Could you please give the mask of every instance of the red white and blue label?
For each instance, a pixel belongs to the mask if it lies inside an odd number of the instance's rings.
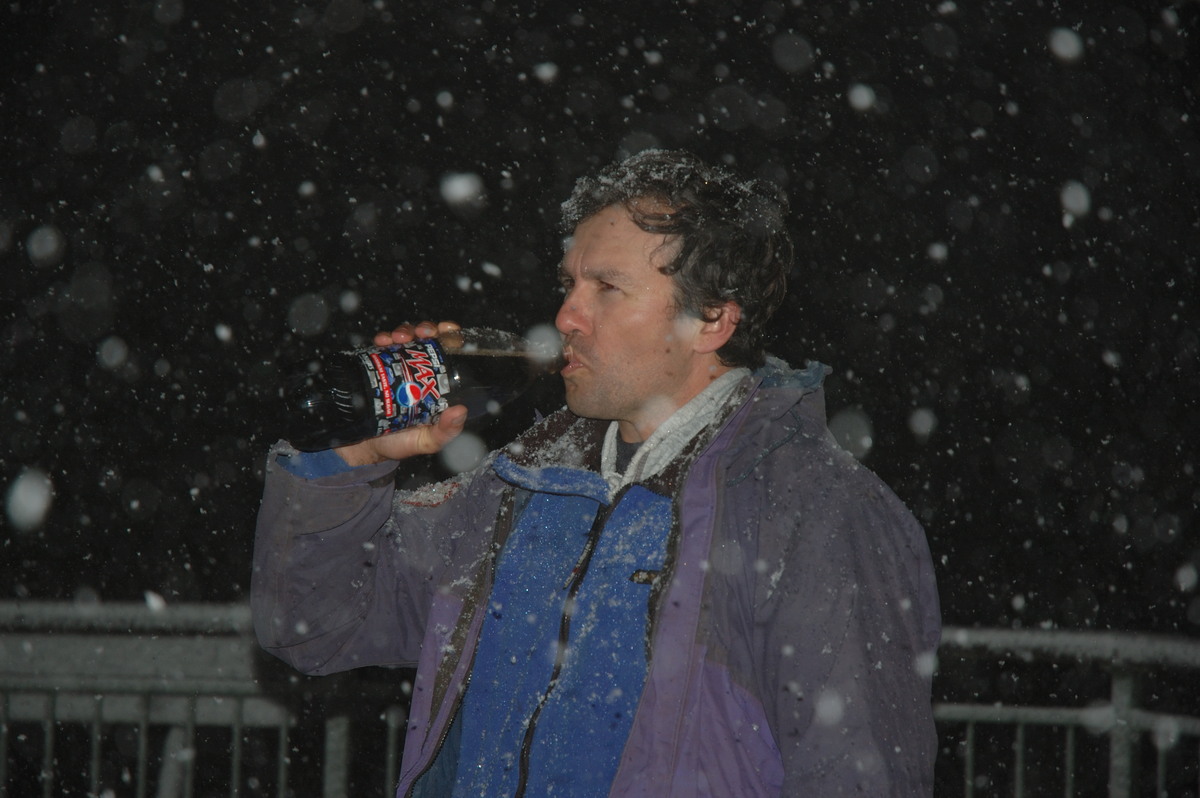
[[[408,344],[364,349],[358,354],[370,380],[379,434],[394,431],[421,424],[431,424],[450,405],[445,396],[450,387],[450,379],[442,350],[435,340],[423,339]]]

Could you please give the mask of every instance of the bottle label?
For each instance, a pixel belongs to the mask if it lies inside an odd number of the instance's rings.
[[[362,351],[359,355],[371,384],[378,435],[416,425],[433,423],[438,415],[450,405],[444,395],[450,390],[450,379],[442,350],[435,340],[425,339],[402,345],[372,348]]]

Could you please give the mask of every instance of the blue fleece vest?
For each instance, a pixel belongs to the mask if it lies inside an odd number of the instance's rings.
[[[591,796],[607,794],[630,729],[646,676],[646,639],[652,578],[662,569],[672,518],[672,501],[641,486],[630,487],[608,506],[608,487],[597,473],[560,468],[526,470],[501,457],[495,470],[520,487],[532,490],[497,561],[495,580],[454,735],[458,741],[453,796],[514,796],[522,779],[526,796]]]

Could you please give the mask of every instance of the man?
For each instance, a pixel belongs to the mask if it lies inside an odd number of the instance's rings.
[[[256,627],[262,645],[303,672],[321,674],[367,665],[417,663],[398,796],[736,796],[929,795],[936,744],[930,707],[931,660],[940,635],[937,598],[924,531],[889,490],[834,443],[825,425],[820,364],[796,371],[762,353],[762,329],[781,301],[792,254],[782,197],[758,181],[744,181],[682,153],[649,151],[580,181],[562,211],[568,242],[559,272],[565,296],[555,321],[564,341],[566,405],[470,473],[420,492],[397,492],[391,474],[399,458],[439,450],[461,430],[464,412],[451,407],[436,424],[313,455],[278,444],[271,456],[257,535],[252,597]],[[437,333],[425,323],[376,337],[380,345]]]

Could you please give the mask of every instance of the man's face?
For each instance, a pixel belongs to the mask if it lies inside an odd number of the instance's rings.
[[[646,439],[655,428],[723,371],[712,356],[696,352],[692,347],[704,323],[685,314],[675,314],[673,279],[658,270],[675,253],[666,236],[644,232],[632,221],[624,207],[615,204],[582,221],[574,231],[559,271],[565,294],[555,325],[563,337],[567,365],[562,369],[568,407],[579,416],[619,421],[622,439],[632,442]]]

